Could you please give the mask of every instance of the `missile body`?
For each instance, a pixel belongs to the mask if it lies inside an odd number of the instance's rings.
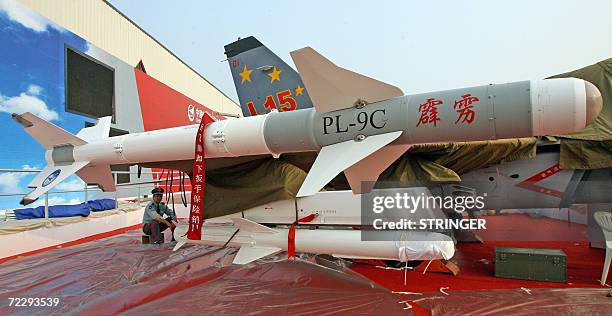
[[[319,254],[330,254],[334,256],[343,258],[393,260],[399,261],[449,259],[454,255],[454,242],[450,237],[439,233],[427,232],[408,232],[402,241],[361,241],[361,232],[357,230],[343,229],[296,229],[295,236],[295,251]],[[233,262],[237,264],[245,264],[288,248],[288,229],[280,228],[270,228],[243,218],[233,218],[234,226],[221,226],[207,225],[202,229],[202,240],[188,240],[185,236],[188,226],[178,226],[174,232],[177,243],[175,250],[187,243],[192,243],[219,246],[227,245],[231,247],[240,248]],[[237,229],[240,230],[234,235]]]
[[[306,196],[314,194],[339,173],[344,171],[354,193],[361,193],[358,188],[363,181],[375,181],[379,174],[412,144],[454,141],[471,141],[571,133],[582,129],[596,118],[602,107],[601,94],[593,85],[580,79],[564,78],[481,86],[397,97],[368,104],[357,102],[356,106],[329,112],[318,112],[313,108],[284,112],[273,112],[263,115],[217,121],[207,125],[205,131],[205,158],[232,157],[269,154],[276,156],[285,153],[319,151],[318,156],[297,196]],[[96,126],[84,129],[75,136],[29,113],[13,117],[24,126],[26,131],[48,149],[45,155],[48,165],[28,186],[37,189],[23,198],[22,203],[29,204],[56,184],[75,172],[89,184],[99,184],[104,191],[115,190],[108,165],[187,160],[195,159],[194,141],[198,129],[196,125],[109,137],[94,137],[96,133],[108,135],[111,118],[103,118]]]
[[[405,96],[370,104],[362,108],[352,108],[326,113],[318,113],[313,108],[286,112],[273,112],[263,115],[218,121],[207,125],[205,132],[205,158],[232,157],[267,154],[278,155],[285,153],[315,151],[329,145],[353,140],[357,142],[371,136],[397,132],[402,132],[390,145],[439,142],[488,140],[554,134],[565,134],[580,130],[588,124],[587,111],[588,105],[584,80],[570,78],[564,78],[484,86]],[[58,154],[64,148],[46,153],[49,163],[61,163],[69,161],[88,161],[94,164],[132,164],[157,161],[187,160],[194,158],[194,140],[198,125],[187,126],[111,137],[74,148],[72,153]],[[457,121],[460,114],[454,107],[454,102],[467,94],[479,100],[473,103],[474,117],[470,123]],[[418,124],[422,113],[419,109],[429,98],[442,101],[437,107],[437,121]]]
[[[483,86],[405,96],[369,104],[362,108],[352,108],[320,114],[313,109],[307,109],[290,112],[272,112],[266,115],[217,122],[209,125],[206,131],[206,157],[220,157],[265,154],[279,154],[292,152],[317,151],[326,146],[352,140],[359,141],[371,136],[396,132],[403,132],[391,145],[457,141],[472,141],[570,133],[584,128],[595,117],[587,117],[587,109],[590,105],[586,97],[587,82],[579,79],[565,78]],[[455,105],[465,94],[478,100],[470,104],[473,115],[463,120],[460,107]],[[433,108],[425,113],[430,99],[443,103],[434,106],[436,115],[432,116]],[[428,121],[421,120],[424,114]]]

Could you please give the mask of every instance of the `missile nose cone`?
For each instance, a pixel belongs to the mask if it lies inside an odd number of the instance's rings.
[[[588,81],[584,81],[585,86],[586,90],[586,124],[587,126],[593,122],[597,118],[601,111],[603,107],[603,99],[601,93],[597,87]]]

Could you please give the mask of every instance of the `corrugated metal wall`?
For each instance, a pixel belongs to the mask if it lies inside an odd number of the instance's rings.
[[[31,0],[19,0],[23,3],[46,17],[129,64],[134,66],[142,59],[148,74],[194,100],[216,111],[224,113],[237,114],[241,113],[239,106],[201,76],[189,67],[110,5],[102,0],[55,0],[51,1]]]

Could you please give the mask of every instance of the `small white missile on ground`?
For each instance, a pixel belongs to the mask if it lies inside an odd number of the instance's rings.
[[[205,158],[228,157],[318,151],[318,156],[298,193],[298,197],[315,194],[339,173],[344,171],[354,193],[362,192],[361,182],[375,182],[380,173],[407,150],[411,144],[453,141],[471,141],[573,133],[593,122],[600,112],[603,104],[600,92],[590,83],[580,79],[571,78],[525,81],[505,84],[481,86],[411,95],[406,95],[398,88],[336,66],[309,47],[290,53],[315,107],[288,112],[272,112],[265,115],[223,120],[208,124],[205,130]],[[47,149],[46,158],[48,165],[28,186],[36,189],[23,198],[22,204],[29,204],[58,183],[75,172],[88,184],[99,184],[105,192],[115,190],[109,165],[194,160],[197,125],[109,137],[110,118],[101,118],[96,126],[83,129],[76,136],[30,113],[13,116],[37,141]]]
[[[448,236],[439,233],[429,232],[407,232],[402,241],[361,241],[361,231],[348,229],[295,229],[295,248],[296,252],[319,254],[328,254],[342,258],[392,260],[399,261],[449,259],[454,255],[455,248],[453,240]],[[205,225],[202,230],[202,240],[190,240],[185,236],[189,226],[181,225],[176,228],[174,234],[177,241],[174,251],[187,243],[221,246],[240,248],[233,261],[234,264],[246,264],[272,254],[288,249],[288,229],[282,228],[270,228],[243,218],[233,218],[234,226],[225,226]]]

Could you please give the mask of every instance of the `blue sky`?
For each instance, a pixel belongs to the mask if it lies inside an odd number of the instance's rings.
[[[41,168],[45,166],[44,149],[25,132],[21,126],[12,120],[10,113],[28,110],[73,133],[78,132],[83,126],[85,118],[64,112],[64,43],[84,51],[87,45],[83,39],[35,14],[22,11],[13,2],[1,0],[0,5],[0,42],[2,46],[0,53],[0,129],[3,136],[0,145],[0,168],[20,169],[25,168]],[[26,186],[34,175],[23,173],[2,173],[0,177],[0,193],[20,193],[28,191]],[[53,203],[76,201],[83,194],[64,194],[49,196]],[[20,197],[0,197],[0,209],[16,207]],[[59,189],[74,189],[76,184],[82,186],[77,178],[71,177]]]
[[[237,100],[235,91],[223,51],[223,46],[240,37],[255,36],[292,66],[290,51],[310,45],[338,65],[400,87],[406,93],[416,93],[492,83],[499,83],[541,78],[581,67],[612,57],[612,0],[577,1],[560,0],[472,1],[339,1],[240,1],[228,2],[183,0],[179,5],[157,0],[109,0],[113,5],[180,57],[233,99]]]
[[[574,1],[563,0],[513,1],[312,1],[308,2],[278,1],[219,2],[194,0],[177,2],[141,0],[109,0],[112,4],[233,99],[238,100],[222,48],[239,37],[254,35],[292,66],[289,51],[309,45],[339,65],[400,87],[407,94],[469,86],[541,78],[581,67],[612,57],[612,0]],[[84,50],[87,42],[35,13],[20,9],[15,0],[0,0],[0,127],[3,136],[0,145],[0,168],[44,167],[43,149],[11,119],[9,112],[16,109],[29,109],[73,133],[83,127],[84,118],[64,111],[63,42]],[[0,174],[0,193],[24,192],[31,176]],[[17,198],[0,198],[0,209],[16,206]],[[62,188],[71,189],[80,185],[80,181],[72,176]],[[54,198],[56,202],[73,200],[81,197],[74,194]]]

